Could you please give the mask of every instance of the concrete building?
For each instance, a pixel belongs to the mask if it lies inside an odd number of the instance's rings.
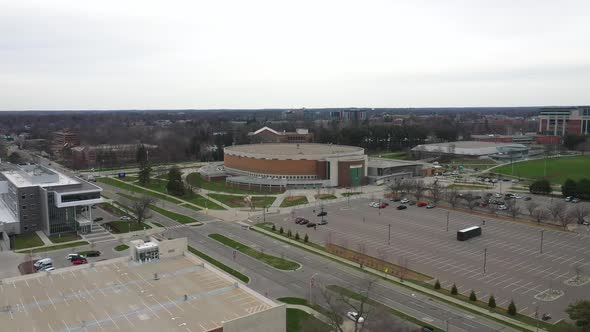
[[[390,183],[397,180],[415,177],[416,176],[423,176],[432,175],[427,171],[431,168],[421,162],[389,159],[383,158],[376,158],[370,157],[368,163],[368,182],[371,184],[380,185]]]
[[[0,172],[0,235],[9,234],[17,234],[38,231],[42,231],[48,235],[71,232],[89,232],[92,224],[92,211],[91,206],[105,201],[101,196],[101,188],[78,178],[71,177],[40,165],[32,164],[21,164],[11,170]]]
[[[345,121],[361,121],[367,119],[367,113],[365,110],[349,109],[347,110],[331,111],[330,116],[332,120]]]
[[[290,188],[345,187],[355,187],[366,184],[368,158],[365,153],[363,148],[350,146],[322,144],[297,144],[273,143],[271,144],[255,144],[231,146],[224,149],[224,161],[223,170],[226,174],[226,181],[230,184],[244,188],[280,191]],[[211,172],[216,173],[221,169],[217,165]],[[202,176],[208,176],[202,172]]]
[[[140,246],[147,246],[159,252],[159,257],[140,260],[130,256],[64,268],[49,272],[32,274],[1,280],[4,285],[2,295],[3,303],[0,312],[0,325],[4,331],[86,331],[90,332],[117,331],[158,332],[162,331],[227,332],[286,332],[286,310],[284,304],[279,304],[259,294],[231,276],[202,260],[186,250],[186,239],[165,240],[152,238],[149,242],[136,243]]]
[[[249,138],[251,143],[255,144],[264,143],[312,143],[314,138],[313,134],[306,129],[298,129],[294,132],[278,132],[266,126],[256,131],[248,133]]]
[[[590,106],[579,106],[577,107],[568,107],[550,108],[542,109],[539,113],[539,125],[538,132],[542,134],[557,136],[564,136],[568,134],[579,135],[588,135],[590,132]]]
[[[421,158],[448,156],[473,158],[484,157],[488,157],[496,159],[507,159],[505,158],[519,159],[528,155],[528,147],[522,144],[512,143],[503,143],[472,141],[458,141],[453,142],[418,145],[412,149],[412,153],[418,158],[423,159]]]
[[[482,135],[472,135],[470,139],[483,142],[510,143],[531,144],[557,144],[561,141],[561,136],[541,135],[534,133],[527,133],[523,135],[500,135],[496,134]]]
[[[113,165],[119,165],[132,163],[136,162],[138,147],[139,149],[140,144],[104,144],[106,145],[86,146],[79,146],[71,149],[71,160],[72,168],[77,169],[83,169],[95,167],[107,167]],[[148,154],[157,149],[156,145],[143,144]]]

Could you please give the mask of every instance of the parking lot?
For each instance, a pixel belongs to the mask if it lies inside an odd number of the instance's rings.
[[[590,275],[590,238],[585,235],[541,228],[487,218],[484,226],[482,217],[439,208],[429,209],[410,206],[404,210],[396,210],[397,202],[382,210],[369,207],[370,200],[359,199],[350,201],[350,207],[346,202],[326,205],[328,225],[318,226],[316,230],[292,222],[293,215],[279,215],[266,219],[302,235],[307,233],[313,242],[320,243],[330,242],[396,263],[402,258],[408,262],[409,268],[428,274],[439,279],[443,287],[448,288],[455,282],[460,292],[467,295],[474,289],[479,299],[486,301],[492,293],[498,305],[506,307],[510,300],[515,299],[519,313],[533,316],[537,307],[539,315],[550,312],[554,321],[565,316],[564,310],[568,304],[578,299],[590,297],[590,284],[579,286],[569,286],[563,283],[576,275],[575,267],[579,267],[580,275]],[[483,230],[482,236],[462,242],[456,240],[456,231],[473,225],[482,226]],[[319,221],[317,208],[311,207],[295,211],[295,216],[302,216],[314,222]],[[552,301],[544,301],[536,299],[549,289],[560,291],[564,294]]]

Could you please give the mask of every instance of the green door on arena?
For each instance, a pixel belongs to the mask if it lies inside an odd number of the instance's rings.
[[[350,186],[353,187],[357,187],[361,185],[362,173],[363,168],[361,167],[356,167],[354,168],[350,168],[350,180],[351,178]]]

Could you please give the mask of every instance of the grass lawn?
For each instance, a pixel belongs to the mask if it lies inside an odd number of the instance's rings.
[[[194,194],[193,196],[189,198],[187,197],[183,197],[183,199],[194,204],[201,206],[202,208],[206,208],[214,210],[224,210],[226,209],[216,203],[203,196],[198,194]],[[184,206],[191,209],[191,206],[187,205]]]
[[[118,245],[115,247],[114,248],[115,251],[123,251],[129,248],[129,246],[124,244],[120,244],[122,245]]]
[[[318,194],[320,195],[315,195],[315,198],[321,200],[328,200],[334,199],[338,198],[334,195],[330,194]]]
[[[211,191],[227,193],[238,194],[248,194],[259,195],[262,193],[261,191],[236,188],[234,188],[226,184],[225,180],[206,181],[202,178],[198,172],[194,172],[186,176],[186,181],[193,186]]]
[[[127,216],[133,219],[132,217],[118,207],[113,205],[112,203],[103,203],[99,206],[104,210],[115,216],[121,217],[122,216]]]
[[[281,207],[289,207],[298,205],[307,204],[308,202],[307,197],[305,196],[289,196],[284,199],[280,206]]]
[[[171,202],[177,204],[181,203],[180,200],[157,193],[146,190],[136,186],[107,177],[99,177],[96,181],[109,185],[117,187],[121,189],[127,190],[141,194],[153,197]]]
[[[135,220],[134,222],[133,220],[129,222],[125,221],[114,221],[109,223],[103,224],[109,227],[112,231],[112,232],[117,234],[143,230],[145,229],[149,229],[152,227],[145,223],[142,223],[140,226]]]
[[[62,234],[52,235],[48,238],[54,243],[60,243],[73,241],[80,240],[81,238],[78,234],[74,233],[66,233]]]
[[[242,207],[247,207],[248,205],[244,200],[245,196],[230,195],[220,194],[216,194],[210,193],[212,194],[207,195],[231,207],[237,208]],[[273,203],[276,198],[275,196],[255,196],[257,197],[252,197],[252,201],[255,207],[268,207]]]
[[[408,158],[407,153],[403,152],[394,152],[392,153],[379,154],[375,156],[377,157],[389,159],[398,159],[405,160]]]
[[[584,156],[550,158],[546,159],[546,179],[555,184],[563,184],[567,178],[578,180],[590,177],[588,170],[590,167],[590,155]],[[506,165],[493,169],[492,172],[508,175],[516,177],[521,177],[531,179],[539,179],[544,177],[545,171],[545,159],[541,159],[522,162],[517,162],[512,165]],[[514,167],[514,173],[511,171]]]
[[[79,242],[75,242],[64,244],[63,244],[52,246],[37,248],[32,250],[33,253],[43,252],[64,249],[68,248],[81,246],[88,245],[88,242],[84,241],[77,241]],[[29,250],[26,250],[17,252],[18,253],[25,253],[29,252]]]
[[[264,252],[256,250],[224,236],[220,234],[209,234],[209,237],[236,250],[259,260],[271,266],[281,270],[295,270],[299,268],[301,264],[278,257],[266,254]]]
[[[15,235],[14,240],[14,250],[24,249],[27,248],[40,246],[44,245],[44,243],[41,239],[36,233],[37,232],[31,232],[33,233],[28,233]]]
[[[136,176],[132,176],[126,175],[128,176],[121,178],[117,178],[120,180],[126,182],[134,182],[138,180],[138,177]]]
[[[286,310],[287,332],[302,332],[306,331],[307,327],[313,326],[313,331],[329,331],[331,330],[330,326],[319,320],[313,316],[299,309],[295,309],[287,308]]]
[[[150,209],[167,217],[180,223],[184,224],[196,222],[197,220],[191,217],[181,214],[177,213],[158,207],[154,205],[150,205]]]
[[[224,210],[224,208],[213,202],[209,201],[201,195],[195,193],[191,194],[189,193],[182,196],[178,196],[178,198],[184,200],[200,206],[204,208],[206,207],[210,209],[217,210]],[[148,184],[144,186],[144,187],[166,194],[167,192],[167,180],[158,180],[154,179]]]
[[[359,195],[363,193],[361,192],[348,192],[340,194],[344,197],[352,196],[357,195]]]
[[[216,260],[209,256],[190,246],[188,246],[188,250],[195,255],[215,266],[220,269],[230,274],[245,283],[249,283],[249,277],[230,267]]]

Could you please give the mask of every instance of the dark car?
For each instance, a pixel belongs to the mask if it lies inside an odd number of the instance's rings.
[[[87,257],[99,257],[100,255],[100,251],[92,250],[93,251],[89,251],[85,253]]]
[[[407,209],[407,206],[405,205],[399,205],[397,208],[397,210],[400,210]]]
[[[523,198],[525,199],[523,200],[527,201],[531,200],[531,197],[527,197],[529,196]]]
[[[319,225],[323,225],[328,224],[328,221],[326,220],[322,220],[317,224]]]
[[[423,332],[433,332],[435,331],[433,327],[427,326],[423,326],[421,330]]]
[[[299,224],[304,225],[309,223],[309,220],[305,219],[302,219],[299,223]]]
[[[104,219],[101,217],[96,217],[98,218],[94,218],[94,222],[102,221]]]
[[[325,211],[323,211],[317,214],[318,217],[326,216],[327,214],[327,212]]]
[[[318,224],[312,222],[308,222],[310,223],[307,223],[307,227],[309,228],[314,227]]]

